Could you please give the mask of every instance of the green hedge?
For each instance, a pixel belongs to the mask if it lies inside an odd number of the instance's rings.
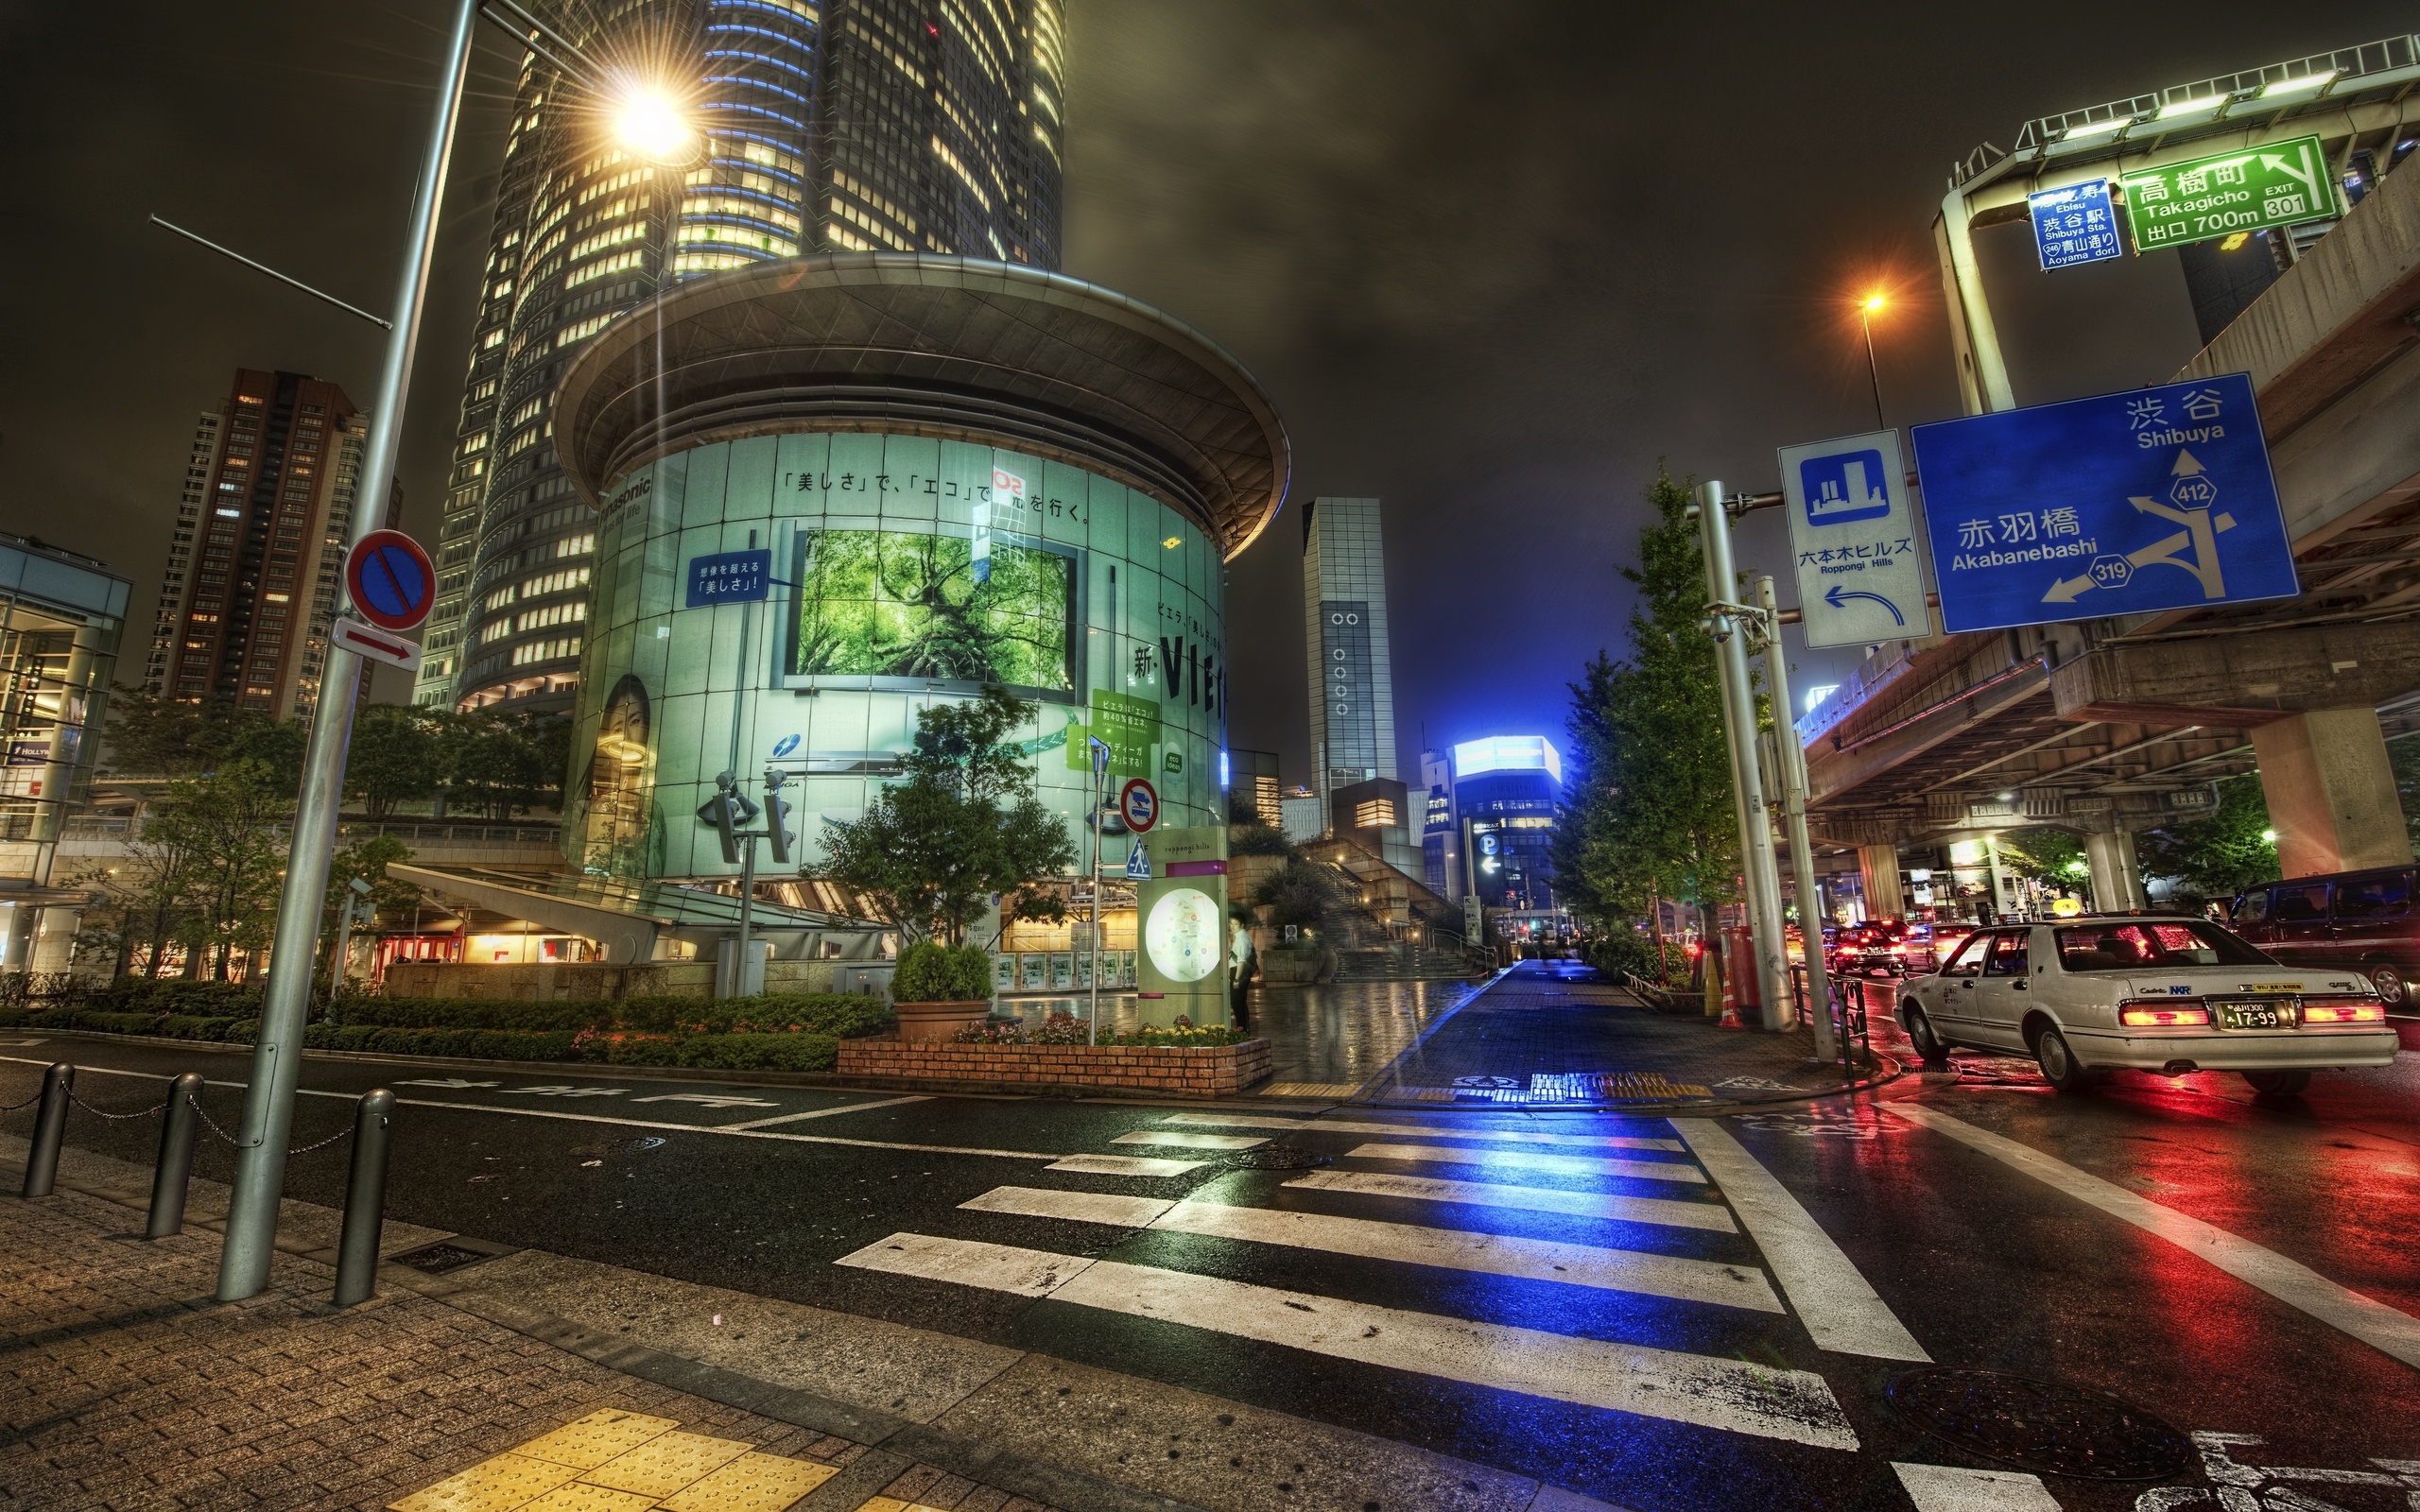
[[[556,1061],[579,1058],[578,1034],[572,1031],[539,1031],[478,1028],[397,1028],[365,1024],[313,1024],[305,1028],[304,1044],[309,1048],[382,1054],[536,1061]]]
[[[836,1065],[838,1036],[804,1030],[790,1033],[712,1033],[683,1036],[611,1035],[594,1037],[584,1048],[586,1058],[601,1058],[611,1064],[665,1067],[750,1070],[825,1071]]]

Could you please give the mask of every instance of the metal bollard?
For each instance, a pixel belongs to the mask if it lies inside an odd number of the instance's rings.
[[[198,1072],[178,1075],[172,1083],[164,1119],[145,1238],[153,1239],[179,1234],[182,1228],[192,1171],[198,1129],[198,1102],[206,1079]]]
[[[75,1067],[63,1062],[51,1065],[46,1070],[26,1166],[23,1197],[29,1199],[52,1195],[73,1086]]]
[[[374,1293],[375,1275],[379,1260],[388,1157],[388,1137],[395,1099],[393,1091],[379,1088],[363,1095],[358,1104],[334,1297],[337,1307],[351,1307],[370,1298]]]

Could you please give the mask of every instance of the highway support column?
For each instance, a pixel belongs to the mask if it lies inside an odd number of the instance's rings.
[[[1897,846],[1891,844],[1859,846],[1858,851],[1860,881],[1866,918],[1870,921],[1905,917],[1904,890]]]
[[[2255,727],[2251,736],[2276,840],[2282,874],[2289,878],[2411,863],[2414,858],[2383,733],[2372,705],[2359,705],[2301,712]]]
[[[2084,838],[2094,905],[2100,912],[2118,912],[2148,907],[2132,833],[2114,826],[2109,830],[2086,833]]]

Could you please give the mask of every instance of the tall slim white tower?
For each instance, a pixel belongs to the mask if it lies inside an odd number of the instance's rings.
[[[1319,496],[1305,509],[1304,575],[1310,726],[1322,814],[1331,830],[1361,829],[1354,815],[1338,815],[1333,802],[1337,791],[1371,782],[1398,782],[1379,499]],[[1396,822],[1387,826],[1386,860],[1415,876],[1420,874],[1419,855],[1407,805],[1398,797]]]

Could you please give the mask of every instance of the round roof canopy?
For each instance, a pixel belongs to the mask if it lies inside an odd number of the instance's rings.
[[[879,430],[1005,446],[1083,467],[1144,490],[1191,516],[1231,559],[1279,512],[1290,476],[1290,447],[1271,404],[1237,360],[1196,329],[1155,308],[1091,284],[1011,264],[919,254],[833,253],[764,263],[684,283],[614,319],[581,351],[560,382],[555,411],[555,441],[570,480],[593,505],[613,482],[671,452],[748,436],[819,430]]]

